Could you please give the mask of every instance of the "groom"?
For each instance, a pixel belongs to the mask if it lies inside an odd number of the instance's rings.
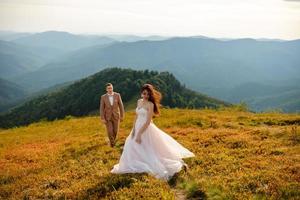
[[[113,91],[113,86],[110,82],[106,84],[106,89],[107,93],[101,96],[100,107],[100,116],[102,121],[106,126],[107,132],[109,139],[111,148],[112,146],[113,148],[116,142],[116,137],[119,130],[119,125],[120,121],[123,121],[124,117],[124,108],[120,93],[118,93]]]

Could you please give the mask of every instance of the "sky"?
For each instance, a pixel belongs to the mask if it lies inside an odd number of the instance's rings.
[[[80,34],[126,34],[145,35],[182,36],[192,36],[201,35],[210,37],[227,38],[257,38],[300,39],[300,0],[185,0],[71,0],[0,0],[0,30],[6,30],[22,32],[39,32],[51,30],[64,31]]]

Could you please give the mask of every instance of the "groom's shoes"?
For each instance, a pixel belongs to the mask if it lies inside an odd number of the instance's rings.
[[[110,147],[112,147],[112,149],[115,145],[115,143],[110,143]]]
[[[117,140],[113,141],[115,142],[110,142],[110,145],[111,147],[115,147],[117,143]]]

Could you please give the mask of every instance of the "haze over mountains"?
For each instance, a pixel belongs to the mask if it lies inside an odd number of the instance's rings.
[[[44,33],[30,34],[8,41],[0,41],[0,55],[1,77],[25,88],[27,93],[36,92],[49,87],[69,81],[73,81],[93,74],[107,67],[129,67],[133,69],[147,69],[171,72],[183,83],[190,88],[217,98],[234,103],[244,101],[250,105],[251,109],[258,111],[270,109],[281,109],[286,112],[300,112],[300,82],[299,78],[300,70],[300,40],[285,41],[263,39],[259,40],[249,39],[217,39],[200,36],[192,37],[178,37],[168,38],[156,36],[150,37],[122,36],[117,37],[76,35],[64,32],[49,31]]]
[[[100,45],[107,44],[111,43],[115,41],[114,39],[102,36],[90,36],[76,35],[65,32],[49,31],[50,32],[46,32],[38,33],[24,37],[19,38],[13,41],[16,42],[14,43],[30,46],[49,47],[61,50],[66,52],[68,51],[75,50],[86,47],[94,45]]]

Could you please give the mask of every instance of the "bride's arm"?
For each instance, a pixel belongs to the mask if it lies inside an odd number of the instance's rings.
[[[133,130],[132,128],[133,132],[132,137],[134,137],[135,133],[135,125],[137,117],[137,116],[135,113],[135,117],[133,123]],[[138,100],[137,103],[137,108],[139,105],[139,101],[141,100]]]
[[[133,123],[132,134],[132,139],[134,137],[135,133],[135,125],[136,119],[137,117],[135,113],[135,118]]]
[[[149,126],[152,119],[153,115],[154,104],[151,102],[148,107],[149,109],[149,111],[147,117],[147,121],[145,123],[140,129],[138,133],[138,135],[142,136],[141,135],[147,128]]]

